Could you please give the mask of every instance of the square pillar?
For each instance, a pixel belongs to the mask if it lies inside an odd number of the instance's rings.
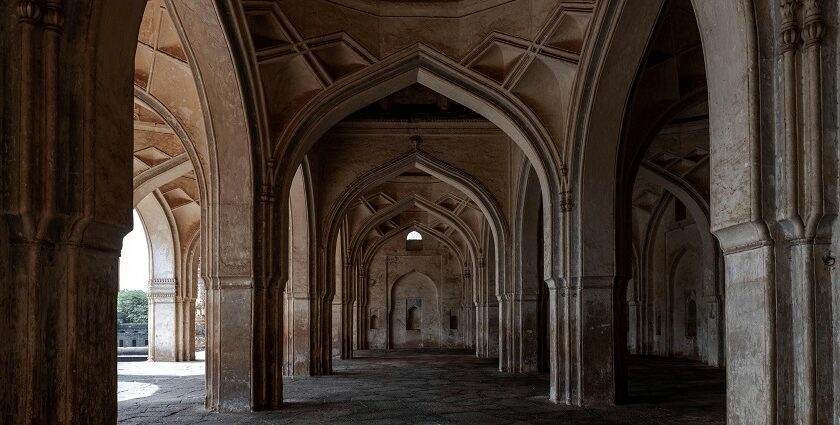
[[[773,246],[763,245],[744,249],[725,252],[725,275],[726,289],[725,318],[727,373],[727,407],[729,424],[774,424],[776,419],[776,371],[775,334],[775,296],[773,270]]]
[[[176,306],[176,278],[154,278],[149,281],[149,313],[148,317],[149,333],[149,361],[156,361],[173,362],[178,360],[177,350],[178,340],[179,316]]]
[[[254,385],[253,366],[253,340],[254,294],[253,281],[250,277],[218,276],[210,277],[211,287],[207,295],[208,326],[207,357],[207,408],[219,411],[252,411],[252,390]]]
[[[589,406],[602,406],[615,404],[616,394],[616,362],[615,338],[616,316],[614,294],[616,276],[584,276],[576,279],[578,284],[571,289],[571,301],[577,309],[577,321],[579,328],[578,352],[573,361],[573,374],[577,375],[577,381],[573,382],[571,398],[573,404]]]

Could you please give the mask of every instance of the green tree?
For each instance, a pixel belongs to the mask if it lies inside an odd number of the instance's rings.
[[[148,323],[148,298],[146,293],[141,290],[122,290],[118,292],[117,301],[117,315],[119,323]]]

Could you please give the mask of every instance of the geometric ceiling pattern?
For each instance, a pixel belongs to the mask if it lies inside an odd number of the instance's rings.
[[[591,2],[521,1],[450,2],[349,0],[345,1],[312,0],[304,3],[282,0],[262,0],[242,3],[242,9],[261,82],[262,94],[273,141],[280,134],[309,100],[341,79],[371,65],[404,48],[424,44],[448,56],[477,78],[481,78],[518,98],[532,110],[556,141],[562,141],[565,136],[567,114],[559,113],[556,107],[569,105],[579,58],[589,25],[593,6]],[[403,16],[388,16],[389,5],[399,6]],[[411,28],[421,21],[427,28]],[[442,19],[450,13],[457,18]],[[427,14],[429,19],[417,19]]]
[[[135,96],[134,109],[134,169],[135,207],[144,197],[153,196],[171,217],[183,244],[198,233],[201,212],[198,180],[185,145],[192,142],[191,149],[201,151],[204,146],[193,143],[202,139],[194,137],[191,141],[182,139],[170,124],[175,121],[189,133],[197,127],[203,131],[203,120],[192,73],[182,42],[163,0],[148,0],[140,29],[135,57],[134,85],[135,93],[142,93],[143,97]],[[169,120],[163,118],[164,113],[169,116]],[[146,100],[151,101],[155,106],[150,105]]]

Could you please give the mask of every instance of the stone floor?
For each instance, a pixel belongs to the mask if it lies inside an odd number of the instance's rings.
[[[626,424],[725,424],[725,372],[688,361],[654,358],[632,358],[631,363],[631,404],[601,409],[586,409],[552,404],[547,400],[548,382],[546,375],[528,374],[503,374],[496,371],[496,360],[478,359],[466,352],[439,351],[367,351],[355,353],[358,357],[348,361],[335,360],[335,374],[330,376],[284,379],[285,408],[281,411],[235,414],[206,412],[202,406],[204,394],[203,363],[119,363],[119,419],[121,423],[207,423],[356,424]]]

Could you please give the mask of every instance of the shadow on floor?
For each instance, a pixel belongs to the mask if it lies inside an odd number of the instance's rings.
[[[334,360],[335,375],[284,379],[284,407],[281,411],[241,413],[209,413],[202,408],[204,393],[203,376],[173,376],[132,373],[132,365],[121,365],[120,382],[131,380],[135,385],[146,383],[159,387],[152,393],[118,403],[120,423],[188,423],[203,422],[232,424],[251,423],[326,424],[642,424],[724,424],[722,412],[701,412],[699,406],[665,400],[665,392],[682,390],[672,386],[660,393],[644,392],[658,379],[680,376],[663,370],[664,363],[649,364],[643,359],[632,366],[631,373],[646,375],[638,389],[644,395],[634,404],[604,408],[583,408],[553,404],[548,399],[549,384],[547,374],[504,374],[499,372],[497,359],[480,359],[467,352],[436,350],[401,350],[397,351],[360,351],[353,360]],[[699,369],[693,381],[693,386],[703,381],[703,371]],[[651,404],[658,396],[665,404]],[[177,368],[179,364],[169,364],[168,368]],[[678,369],[680,364],[675,362],[672,369]],[[694,365],[682,364],[692,370]]]
[[[726,392],[726,369],[708,366],[696,361],[681,359],[647,356],[628,356],[628,396],[627,405],[647,406],[677,410],[690,414],[699,415],[703,414],[722,420],[725,416]]]

